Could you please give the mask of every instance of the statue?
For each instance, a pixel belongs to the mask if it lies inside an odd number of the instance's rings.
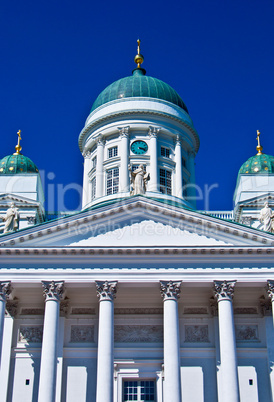
[[[150,174],[145,172],[143,164],[140,164],[137,169],[136,168],[133,172],[130,164],[128,167],[131,175],[131,182],[133,186],[133,191],[132,189],[131,195],[144,194],[145,194],[148,180],[150,180]]]
[[[272,224],[272,220],[274,216],[271,209],[268,204],[268,202],[265,202],[264,207],[260,212],[260,214],[259,218],[260,222],[264,224],[264,226],[263,230],[267,232],[273,232]]]
[[[2,219],[5,221],[4,232],[5,233],[16,231],[19,229],[19,221],[20,217],[18,208],[17,207],[16,208],[14,203],[13,202],[8,210],[7,209],[6,216]]]

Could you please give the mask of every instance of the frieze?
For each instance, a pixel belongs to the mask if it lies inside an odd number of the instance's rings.
[[[235,330],[236,340],[239,341],[257,341],[259,340],[258,333],[258,325],[235,325]]]
[[[150,343],[157,342],[163,342],[163,325],[114,325],[114,342],[129,342],[136,343],[140,342],[141,343],[146,342]]]
[[[42,308],[22,308],[20,314],[23,315],[44,315],[44,309]]]
[[[125,314],[130,314],[134,315],[143,314],[163,314],[163,308],[115,308],[114,310],[114,314],[120,315]]]
[[[208,311],[206,307],[187,307],[185,308],[184,309],[184,314],[207,314],[208,312]]]
[[[235,308],[234,309],[234,314],[257,314],[258,312],[258,311],[256,307],[237,307]]]
[[[205,342],[209,342],[208,333],[208,325],[185,325],[185,342],[191,342],[196,343]]]
[[[70,342],[75,343],[94,342],[94,326],[92,325],[72,325],[71,328],[71,338]]]
[[[35,326],[20,326],[19,335],[19,342],[24,343],[42,343],[43,331],[43,325],[39,325]]]
[[[78,307],[74,307],[73,309],[72,307],[71,314],[74,315],[94,315],[95,313],[95,309],[93,308]]]

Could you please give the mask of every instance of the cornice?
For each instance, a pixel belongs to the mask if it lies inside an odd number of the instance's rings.
[[[123,111],[119,112],[109,113],[95,120],[84,127],[79,136],[78,144],[81,152],[83,152],[83,143],[85,139],[86,134],[90,132],[90,130],[95,128],[96,126],[105,122],[110,118],[116,118],[124,116],[152,115],[154,116],[165,117],[173,120],[180,123],[188,129],[193,135],[195,139],[196,144],[195,145],[195,152],[197,153],[199,149],[200,144],[200,140],[198,134],[194,128],[187,123],[183,119],[176,117],[164,112],[155,111],[151,110],[144,110],[140,109],[138,110]]]

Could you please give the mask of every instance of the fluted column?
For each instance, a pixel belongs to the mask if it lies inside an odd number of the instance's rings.
[[[113,402],[114,363],[114,300],[117,287],[117,282],[110,282],[106,281],[104,282],[98,281],[96,284],[97,294],[100,303],[99,310],[98,348],[97,365],[97,379],[96,402]]]
[[[129,160],[129,126],[125,126],[127,127],[122,127],[118,128],[120,135],[120,148],[119,150],[121,163],[120,174],[120,192],[128,192],[129,190],[129,172],[128,168]]]
[[[103,166],[104,158],[104,146],[105,142],[102,136],[100,135],[97,139],[97,154],[96,175],[96,198],[102,197],[104,194]]]
[[[149,134],[150,142],[149,140],[150,160],[150,178],[148,191],[155,191],[153,192],[159,191],[158,168],[158,161],[157,138],[161,128],[149,126]]]
[[[2,346],[3,340],[4,324],[5,314],[6,302],[7,298],[11,292],[12,288],[11,287],[11,283],[10,281],[6,281],[4,282],[0,282],[0,366],[1,364]]]
[[[234,324],[233,307],[232,303],[236,281],[214,281],[214,293],[218,303],[219,334],[221,369],[221,394],[222,398],[221,402],[240,402],[239,391],[236,344]]]
[[[57,363],[57,352],[58,328],[60,304],[60,300],[62,297],[64,289],[64,282],[62,281],[54,282],[42,281],[43,293],[45,297],[45,311],[43,335],[40,370],[39,389],[38,402],[54,402],[55,400],[56,381]]]
[[[175,141],[175,154],[174,159],[176,164],[175,177],[175,190],[174,195],[181,198],[183,197],[183,190],[182,192],[183,184],[182,165],[182,149],[181,144],[180,137],[181,136],[177,135]]]
[[[83,154],[84,160],[84,164],[83,183],[82,202],[82,208],[84,208],[91,200],[91,188],[90,181],[88,175],[91,169],[91,155],[90,151],[88,151]]]
[[[177,301],[179,297],[181,282],[165,281],[161,281],[160,284],[161,293],[164,304],[164,370],[165,374],[164,387],[164,402],[181,402],[181,389],[180,366],[180,346],[179,329],[178,306]]]

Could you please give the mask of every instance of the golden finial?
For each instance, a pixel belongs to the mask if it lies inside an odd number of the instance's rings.
[[[19,155],[21,150],[22,150],[22,147],[20,146],[20,142],[22,138],[21,137],[21,131],[20,129],[17,133],[18,137],[18,142],[16,146],[15,145],[16,152],[12,155]]]
[[[141,68],[141,64],[143,63],[144,59],[145,58],[141,55],[140,50],[140,42],[141,42],[139,38],[137,41],[138,46],[137,47],[137,54],[134,59],[135,63],[137,64],[137,68]]]
[[[261,155],[262,153],[263,148],[260,143],[260,134],[261,134],[259,130],[257,130],[257,138],[258,144],[256,148],[258,152],[257,155]]]

